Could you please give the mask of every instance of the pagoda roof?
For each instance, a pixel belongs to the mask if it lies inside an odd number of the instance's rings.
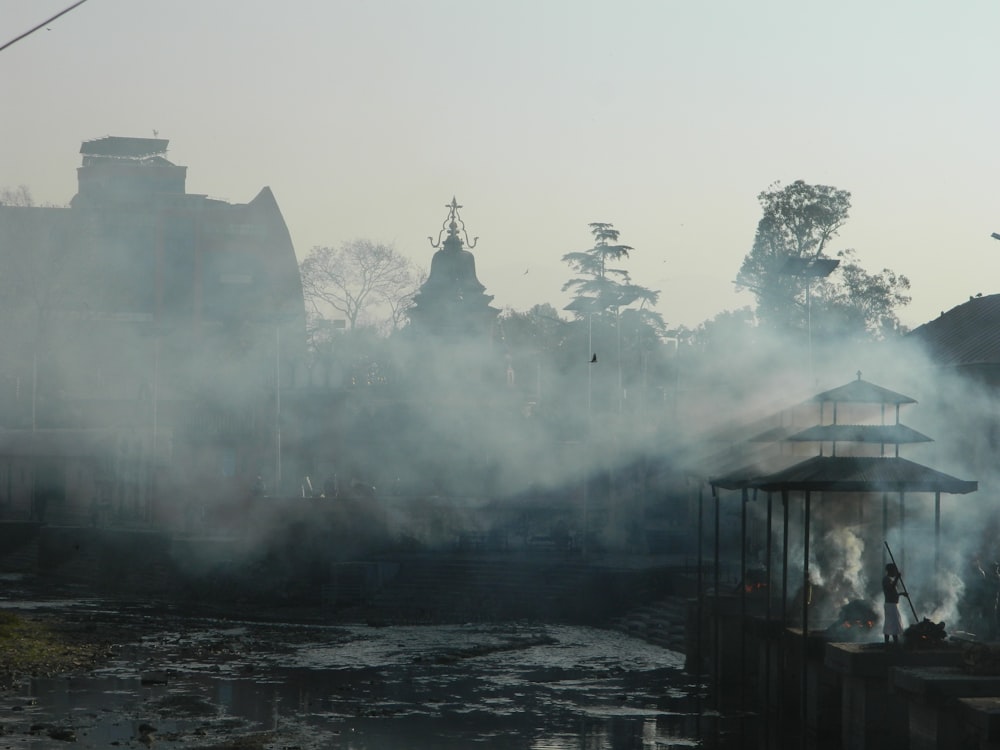
[[[754,476],[752,466],[746,474],[735,472],[709,481],[713,486],[729,489],[753,488],[768,491],[873,492],[944,492],[950,494],[967,494],[978,490],[978,482],[962,480],[900,457],[848,457],[816,456],[773,473]]]
[[[755,435],[747,439],[747,442],[759,443],[766,442],[778,442],[786,440],[794,433],[794,427],[786,426],[776,426]]]
[[[859,378],[845,385],[815,395],[809,401],[818,402],[861,403],[888,404],[905,404],[918,403],[915,399],[863,380]]]
[[[870,425],[827,424],[814,426],[785,437],[784,440],[796,442],[853,442],[864,443],[901,444],[931,442],[932,438],[902,424]]]

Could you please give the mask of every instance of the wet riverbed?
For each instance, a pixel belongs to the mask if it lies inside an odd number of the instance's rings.
[[[425,626],[311,625],[186,616],[171,608],[79,599],[43,602],[8,600],[2,606],[59,611],[64,619],[112,638],[108,659],[94,671],[59,678],[35,679],[0,700],[0,748],[90,747],[281,748],[349,748],[353,750],[396,750],[465,748],[547,750],[646,750],[700,746],[696,702],[679,654],[612,631],[585,627],[521,623]]]

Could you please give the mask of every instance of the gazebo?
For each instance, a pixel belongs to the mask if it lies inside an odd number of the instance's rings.
[[[838,502],[837,494],[859,494],[859,515],[865,514],[865,495],[881,495],[883,539],[888,531],[888,506],[890,493],[899,496],[900,528],[903,524],[905,497],[911,493],[934,493],[935,568],[939,566],[941,494],[969,494],[979,489],[976,481],[963,480],[900,457],[900,446],[931,441],[928,437],[900,423],[900,407],[916,403],[914,399],[862,380],[860,371],[856,380],[814,396],[805,403],[819,406],[819,423],[801,430],[784,427],[773,428],[747,441],[817,445],[818,454],[808,457],[781,455],[719,474],[708,480],[715,503],[715,581],[718,594],[719,544],[719,490],[740,491],[742,501],[740,555],[741,580],[746,578],[747,507],[751,494],[766,493],[766,562],[768,587],[765,618],[771,622],[772,498],[777,493],[782,503],[782,558],[781,625],[787,625],[789,521],[789,507],[792,494],[801,494],[803,558],[802,599],[803,666],[809,630],[810,550],[810,525],[813,502],[818,498],[823,503]],[[805,724],[807,680],[804,666],[802,676],[802,719]],[[741,619],[746,618],[745,585],[741,594]],[[868,417],[858,424],[841,420],[857,418],[864,414]],[[877,409],[878,422],[871,417]],[[701,561],[699,528],[699,571]],[[703,512],[699,502],[699,520]]]

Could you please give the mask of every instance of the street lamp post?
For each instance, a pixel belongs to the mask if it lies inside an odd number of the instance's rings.
[[[587,435],[589,439],[591,427],[592,409],[592,381],[593,367],[588,367],[587,415]],[[587,355],[590,357],[596,357],[593,346],[593,333],[592,326],[593,312],[588,312],[588,344]],[[594,364],[593,358],[589,364]]]
[[[275,325],[275,484],[274,491],[276,496],[280,496],[280,489],[282,482],[282,448],[281,425],[281,365],[280,361],[281,343],[280,331],[282,322],[277,321]]]
[[[589,311],[588,316],[588,348],[587,353],[590,360],[588,366],[587,420],[586,427],[585,452],[586,464],[583,489],[583,510],[581,544],[581,555],[586,558],[588,549],[589,503],[589,484],[592,418],[592,380],[594,359],[595,355],[593,344],[593,332],[592,327],[593,311]]]
[[[139,329],[139,336],[151,339],[152,359],[151,385],[148,395],[150,401],[148,413],[150,434],[149,447],[149,458],[146,482],[146,501],[144,511],[145,520],[150,522],[154,520],[155,507],[158,492],[157,473],[161,467],[159,438],[158,440],[159,426],[158,413],[159,407],[160,369],[162,339],[168,335],[171,329],[155,318]]]
[[[157,488],[157,472],[160,464],[158,452],[158,410],[160,355],[160,342],[161,334],[158,330],[154,335],[154,351],[152,396],[152,429],[150,453],[153,461],[150,473],[149,494],[147,505],[147,521],[153,522],[155,508]]]
[[[789,256],[779,270],[779,273],[805,279],[806,287],[807,337],[809,375],[811,383],[814,379],[811,313],[811,286],[813,279],[826,278],[839,266],[841,260],[823,257],[818,255],[809,257]]]
[[[588,363],[586,428],[584,441],[585,449],[585,460],[582,497],[582,507],[581,556],[586,557],[588,552],[589,500],[589,489],[592,423],[592,395],[593,369],[598,360],[593,341],[593,315],[602,309],[597,299],[584,297],[579,297],[563,308],[581,315],[586,314],[588,323],[588,347],[585,358],[580,360]]]

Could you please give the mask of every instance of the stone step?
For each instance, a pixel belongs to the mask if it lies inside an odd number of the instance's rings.
[[[615,619],[610,627],[653,644],[679,651],[683,651],[686,635],[687,601],[680,597],[670,597],[642,605]]]

